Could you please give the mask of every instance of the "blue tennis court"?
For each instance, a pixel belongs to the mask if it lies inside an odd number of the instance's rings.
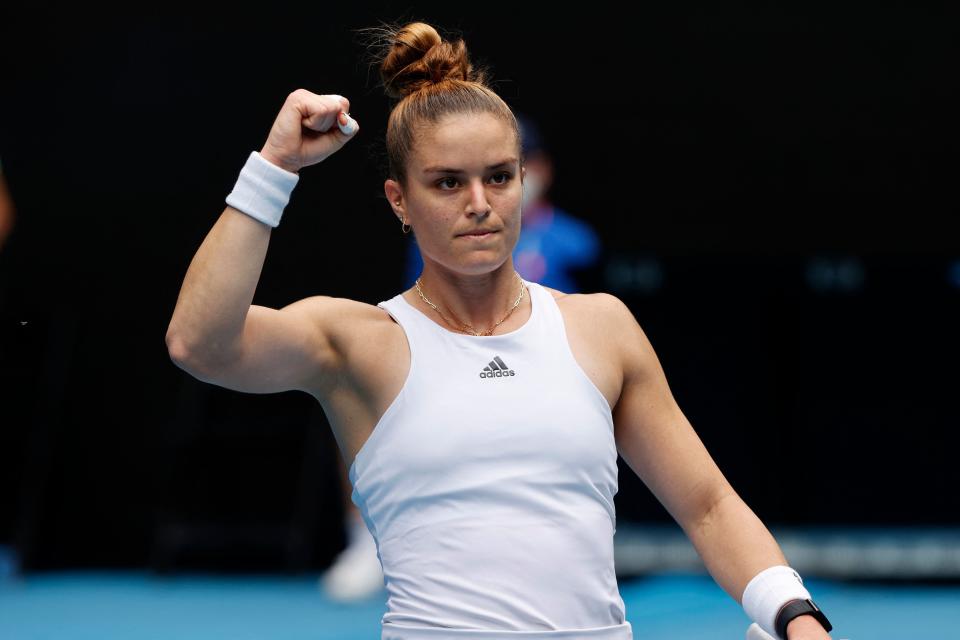
[[[221,639],[324,640],[368,640],[379,638],[379,619],[385,609],[385,592],[370,600],[348,605],[327,601],[317,587],[317,575],[296,577],[184,574],[161,578],[141,571],[74,571],[32,574],[22,580],[6,582],[0,589],[0,639],[25,640],[53,638],[79,640],[212,640]],[[945,640],[960,637],[960,586],[877,586],[810,579],[806,582],[834,623],[833,639],[870,640]],[[742,640],[749,622],[740,608],[706,575],[672,573],[619,581],[628,616],[638,640]]]

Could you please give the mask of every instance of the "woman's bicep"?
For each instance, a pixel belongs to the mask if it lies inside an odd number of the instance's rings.
[[[320,295],[295,302],[280,309],[251,305],[246,316],[241,341],[232,356],[221,361],[188,363],[183,368],[202,381],[240,392],[265,394],[293,390],[309,391],[319,384],[326,372],[332,370],[336,357],[328,332],[324,330],[325,324],[336,315],[337,299]]]

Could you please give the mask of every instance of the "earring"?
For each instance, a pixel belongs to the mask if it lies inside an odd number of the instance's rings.
[[[403,233],[405,234],[409,233],[412,229],[411,225],[406,225],[405,220],[406,219],[401,218],[401,228]],[[398,200],[395,204],[399,207],[400,203]],[[408,228],[403,228],[406,227]]]

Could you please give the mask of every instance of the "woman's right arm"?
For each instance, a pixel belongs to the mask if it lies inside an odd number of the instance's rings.
[[[278,310],[251,304],[266,255],[272,227],[228,205],[206,237],[189,266],[165,338],[171,359],[180,367],[203,381],[250,393],[268,393],[292,389],[311,390],[335,366],[336,354],[327,326],[353,301],[320,295],[298,301]],[[359,126],[345,114],[350,109],[347,99],[336,95],[321,96],[299,89],[288,96],[259,155],[290,173],[319,162],[335,152],[356,135]],[[349,136],[334,124],[346,126],[349,120],[354,126]]]

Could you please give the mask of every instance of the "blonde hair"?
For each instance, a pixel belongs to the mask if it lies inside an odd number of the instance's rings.
[[[520,128],[511,108],[488,86],[489,72],[485,67],[475,67],[470,61],[466,45],[461,37],[454,40],[444,39],[434,27],[423,22],[411,22],[401,26],[390,25],[359,30],[374,35],[369,43],[372,65],[378,66],[383,88],[387,96],[395,101],[389,115],[386,133],[387,171],[390,177],[406,187],[407,165],[421,127],[433,125],[449,114],[487,113],[501,119],[513,128],[516,137],[518,157],[522,166]]]

